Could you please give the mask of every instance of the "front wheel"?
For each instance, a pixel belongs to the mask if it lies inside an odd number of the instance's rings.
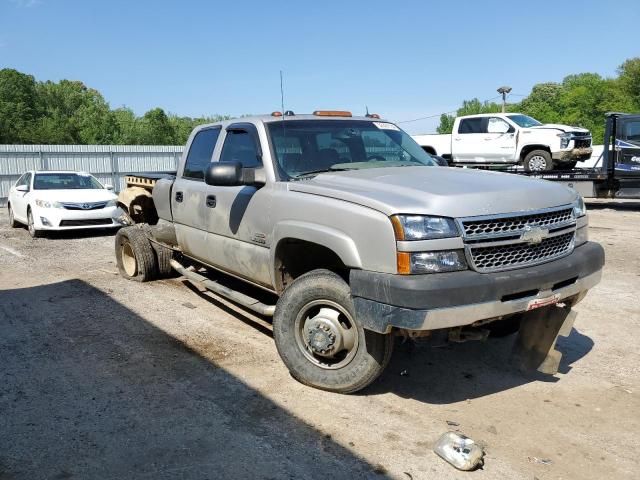
[[[394,337],[366,330],[356,320],[349,286],[340,276],[328,270],[314,270],[296,279],[284,292],[277,304],[273,321],[274,338],[279,354],[293,376],[302,383],[320,389],[342,393],[352,393],[366,387],[380,375],[390,360]]]
[[[533,150],[525,156],[524,161],[524,169],[529,172],[544,171],[548,171],[553,169],[553,163],[552,158],[550,153],[544,150]]]
[[[30,208],[29,207],[27,214],[28,227],[28,231],[31,237],[33,238],[37,238],[42,236],[42,232],[36,228],[32,212]]]

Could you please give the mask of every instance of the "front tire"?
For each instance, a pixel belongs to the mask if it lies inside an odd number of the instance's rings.
[[[35,226],[34,218],[33,217],[32,211],[29,207],[27,213],[27,217],[28,225],[27,223],[29,235],[33,238],[38,238],[42,236],[42,231],[38,230]]]
[[[157,267],[156,260],[153,249],[143,230],[135,226],[131,226],[119,230],[115,238],[115,244],[116,262],[120,275],[127,279],[141,282],[145,282],[153,279],[155,275]]]
[[[529,172],[548,171],[553,169],[553,161],[550,153],[544,150],[533,150],[526,155],[524,159],[524,169]]]
[[[275,344],[282,359],[295,379],[304,384],[324,390],[341,393],[352,393],[364,388],[375,380],[382,372],[390,360],[394,337],[366,330],[357,322],[349,286],[339,275],[327,270],[315,270],[297,278],[285,291],[277,303],[273,323]]]
[[[9,222],[8,222],[11,228],[17,228],[20,224],[15,219],[12,207],[9,204],[8,210],[9,218]]]

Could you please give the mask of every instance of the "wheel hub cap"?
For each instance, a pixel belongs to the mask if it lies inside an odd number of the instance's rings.
[[[535,156],[530,159],[529,163],[531,170],[543,170],[546,165],[546,160],[541,156]]]

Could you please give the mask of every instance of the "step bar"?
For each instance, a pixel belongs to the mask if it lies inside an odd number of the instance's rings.
[[[275,305],[268,305],[263,303],[258,300],[237,291],[221,285],[194,271],[188,269],[173,258],[170,262],[171,267],[193,284],[198,288],[202,287],[215,293],[248,309],[261,315],[272,317],[275,311]]]

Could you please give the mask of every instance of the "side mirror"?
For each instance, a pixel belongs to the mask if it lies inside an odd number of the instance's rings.
[[[448,167],[449,165],[448,161],[444,158],[440,156],[436,155],[431,155],[431,157],[438,165],[439,166],[444,167]]]
[[[108,184],[104,185],[104,188],[108,190],[113,190],[114,187],[112,185]]]
[[[204,180],[207,185],[218,186],[238,186],[243,184],[243,165],[239,162],[212,162],[205,172]]]
[[[21,185],[16,187],[15,188],[17,192],[22,192],[24,193],[29,192],[29,187],[25,185]]]

